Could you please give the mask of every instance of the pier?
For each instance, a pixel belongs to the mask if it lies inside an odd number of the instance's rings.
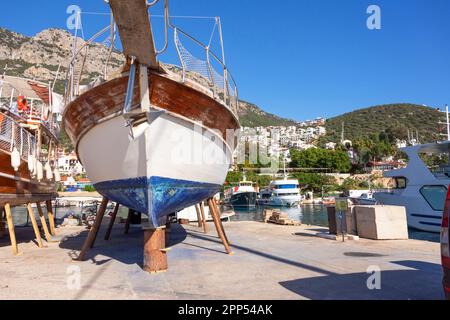
[[[108,221],[104,221],[95,247],[88,252],[85,263],[74,261],[88,232],[83,227],[66,227],[56,230],[66,238],[60,243],[45,243],[46,248],[38,249],[32,241],[32,231],[22,228],[18,229],[17,238],[27,254],[17,257],[11,256],[7,239],[0,237],[0,258],[2,269],[0,276],[0,299],[28,298],[63,299],[193,299],[201,300],[236,299],[345,299],[443,299],[439,243],[415,240],[395,241],[379,241],[365,240],[340,242],[323,239],[316,236],[327,229],[311,226],[288,227],[256,222],[233,222],[224,224],[236,255],[227,256],[215,231],[205,235],[197,225],[173,225],[170,232],[169,250],[170,272],[151,275],[142,270],[143,253],[142,248],[143,233],[142,226],[131,226],[129,234],[124,234],[123,225],[115,224],[110,241],[103,240]],[[377,266],[381,271],[381,290],[369,290],[366,283],[370,276],[366,270]],[[80,288],[76,287],[79,274]],[[214,231],[214,226],[210,224],[209,229]]]

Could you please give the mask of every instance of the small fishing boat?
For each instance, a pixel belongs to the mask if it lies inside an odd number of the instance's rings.
[[[148,10],[158,0],[150,4],[145,0],[109,0],[112,16],[110,26],[102,30],[75,52],[69,66],[66,99],[67,105],[63,115],[66,131],[76,148],[76,152],[96,190],[106,198],[138,212],[148,213],[154,226],[165,224],[165,217],[213,196],[220,191],[232,162],[240,127],[237,112],[238,97],[236,85],[225,63],[220,19],[215,19],[215,33],[218,29],[222,54],[220,58],[211,49],[210,44],[204,44],[172,23],[167,0],[165,4],[165,42],[162,50],[156,50]],[[110,52],[114,51],[117,31],[120,35],[123,52],[127,62],[121,71],[115,74],[107,74],[109,57],[105,57],[105,74],[93,83],[81,86],[82,76],[89,46],[101,36],[109,33]],[[157,57],[168,48],[169,34],[173,36],[173,44],[180,63],[179,67],[161,63]],[[203,58],[195,57],[187,48],[189,44],[202,52]],[[74,36],[74,48],[78,47]]]
[[[252,181],[247,181],[246,175],[244,174],[243,180],[239,182],[237,186],[232,187],[225,190],[225,196],[224,203],[231,206],[236,207],[249,208],[256,207],[257,203],[258,195],[258,190],[255,185]]]

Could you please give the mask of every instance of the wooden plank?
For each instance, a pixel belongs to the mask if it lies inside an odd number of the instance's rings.
[[[84,261],[87,253],[89,249],[93,247],[104,215],[106,210],[109,199],[105,197],[104,197],[98,212],[93,226],[89,232],[88,236],[83,246],[79,256],[77,260],[82,261]]]
[[[27,205],[28,212],[36,238],[39,248],[43,248],[44,247],[42,241],[42,240],[37,222],[31,203]]]
[[[205,213],[204,205],[203,200],[200,204],[200,207],[202,219],[202,226],[203,224],[204,233],[206,234],[208,233],[208,229]]]
[[[43,212],[41,205],[38,201],[36,204],[38,211],[42,227],[43,227],[46,240],[48,241],[46,242],[53,242],[52,236],[47,225],[46,219]]]
[[[57,235],[56,234],[55,219],[55,217],[52,206],[52,202],[51,200],[47,200],[46,202],[46,206],[47,210],[48,218],[50,226],[50,231],[53,236]]]
[[[140,87],[141,107],[141,111],[144,112],[149,113],[151,110],[150,97],[149,88],[148,67],[144,65],[140,65],[139,68],[139,81]]]
[[[8,229],[11,242],[12,250],[14,255],[18,255],[19,251],[18,252],[18,247],[16,239],[14,225],[12,215],[11,208],[9,204],[5,204],[6,220],[7,218]]]
[[[113,213],[111,217],[111,218],[106,234],[104,239],[106,240],[110,240],[111,233],[117,216],[120,206],[120,205],[121,204],[117,203]]]
[[[219,226],[223,234],[228,245],[231,245],[231,243],[228,238],[225,231],[221,217],[221,213],[219,208],[217,204],[217,202],[213,197],[212,201],[214,206],[214,210],[219,222]]]
[[[221,227],[221,221],[217,211],[216,212],[214,200],[212,198],[208,200],[208,204],[210,209],[210,212],[213,218],[214,222],[218,235],[222,242],[227,253],[228,254],[232,255],[233,253],[230,247],[224,231],[223,227]]]
[[[198,204],[196,205],[195,206],[195,207],[197,215],[198,223],[198,227],[202,227],[203,223],[203,222],[200,211],[200,205]]]
[[[110,4],[119,32],[124,53],[128,57],[134,56],[140,64],[146,65],[153,69],[158,69],[158,65],[155,47],[150,20],[147,7],[147,0],[110,0]]]

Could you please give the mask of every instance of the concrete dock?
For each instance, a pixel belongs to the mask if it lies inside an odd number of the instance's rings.
[[[141,227],[132,227],[128,235],[123,234],[124,225],[116,224],[110,241],[103,241],[105,226],[100,231],[95,248],[88,253],[88,262],[73,262],[88,232],[83,227],[64,227],[58,229],[58,234],[66,237],[61,243],[49,243],[46,248],[38,249],[33,242],[33,231],[28,228],[20,228],[16,230],[21,256],[12,257],[8,236],[0,239],[0,299],[197,299],[201,300],[222,299],[443,299],[441,280],[440,243],[414,240],[400,241],[376,241],[366,240],[339,242],[316,237],[317,233],[324,232],[324,228],[307,226],[289,227],[253,222],[232,222],[224,224],[235,255],[227,256],[214,231],[205,236],[198,227],[174,225],[171,231],[171,250],[169,254],[169,272],[151,275],[142,271],[140,265],[143,259],[143,232]],[[379,278],[381,289],[369,290],[367,284],[369,278],[368,269],[381,270]]]

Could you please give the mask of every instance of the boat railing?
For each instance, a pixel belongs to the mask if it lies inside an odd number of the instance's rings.
[[[60,132],[60,126],[51,115],[50,107],[40,99],[24,97],[27,101],[27,110],[19,110],[18,105],[18,95],[20,94],[20,90],[15,88],[11,83],[4,82],[4,80],[0,82],[0,107],[16,115],[21,118],[26,122],[35,124],[39,123],[46,127],[55,137],[58,137]],[[49,96],[51,96],[51,89],[49,85],[48,89],[49,91]]]
[[[15,147],[23,160],[27,161],[30,155],[36,155],[36,140],[34,136],[28,131],[21,127],[19,123],[18,123],[10,117],[3,113],[0,113],[0,149],[8,153],[12,153]]]
[[[215,18],[215,26],[214,30],[219,29],[220,43],[222,51],[222,59],[211,50],[211,43],[206,45],[181,29],[172,24],[168,15],[168,5],[166,2],[165,17],[166,28],[165,33],[165,44],[162,50],[157,51],[156,54],[160,55],[168,49],[168,38],[169,29],[173,30],[174,42],[177,55],[181,66],[177,66],[173,64],[161,64],[177,75],[181,75],[181,81],[194,83],[229,109],[238,117],[238,91],[235,79],[225,64],[220,18]],[[72,58],[69,64],[66,76],[66,88],[65,103],[66,105],[78,97],[86,89],[92,88],[99,83],[108,79],[108,71],[112,65],[111,56],[115,49],[115,45],[118,34],[113,16],[111,14],[110,25],[102,29],[81,45],[78,43],[80,40],[75,32],[74,38]],[[86,79],[86,62],[89,56],[89,50],[91,46],[99,43],[99,39],[109,32],[109,37],[102,43],[108,46],[108,56],[104,59],[104,74],[99,75],[98,79]],[[199,58],[194,55],[187,49],[185,44],[188,42],[198,47],[203,51],[203,57]],[[86,88],[82,88],[82,83],[86,84]],[[91,83],[86,83],[87,80],[91,80]]]
[[[89,56],[89,51],[92,45],[94,45],[98,39],[108,32],[110,32],[110,37],[103,42],[109,43],[108,55],[105,60],[104,65],[104,74],[98,77],[101,79],[89,79],[93,82],[100,80],[106,80],[108,76],[108,66],[110,65],[112,53],[114,50],[115,40],[117,36],[116,28],[112,19],[112,23],[98,32],[85,42],[78,48],[78,41],[80,41],[77,34],[74,34],[72,59],[70,60],[66,75],[65,104],[69,103],[82,93],[81,91],[82,85],[86,79],[82,77],[86,75],[85,70],[86,66],[86,62]]]
[[[239,102],[236,81],[221,58],[218,57],[210,48],[210,44],[206,45],[178,27],[173,26],[175,47],[181,64],[182,74],[182,81],[193,81],[203,87],[208,89],[213,97],[220,101],[234,113],[237,118],[238,104]],[[198,58],[189,51],[184,44],[186,41],[199,47],[204,52],[204,57]],[[214,65],[218,66],[217,69]]]

